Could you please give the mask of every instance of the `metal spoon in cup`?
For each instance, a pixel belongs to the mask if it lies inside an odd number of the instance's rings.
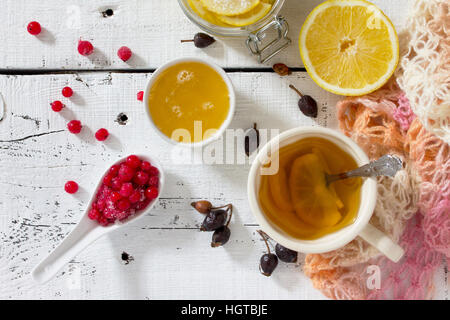
[[[394,177],[397,172],[403,168],[403,164],[402,160],[398,157],[393,155],[385,155],[380,158],[356,169],[346,172],[332,175],[325,173],[327,185],[339,180],[355,177],[366,177],[387,176]]]
[[[96,199],[96,195],[108,170],[105,170],[105,174],[101,177],[97,185],[85,212],[76,226],[62,242],[43,260],[31,271],[32,278],[37,282],[42,284],[50,280],[64,266],[90,244],[102,236],[142,217],[149,212],[157,201],[164,185],[164,174],[161,165],[155,159],[142,155],[136,155],[141,159],[149,162],[159,170],[159,193],[157,198],[153,199],[145,209],[138,211],[134,214],[123,220],[107,226],[102,226],[97,221],[89,220],[88,213],[93,203]],[[114,163],[116,165],[126,160],[126,158],[123,158]]]

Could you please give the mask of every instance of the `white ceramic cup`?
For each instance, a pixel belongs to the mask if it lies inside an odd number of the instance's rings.
[[[224,70],[217,65],[204,59],[188,57],[189,58],[179,58],[168,62],[159,67],[152,75],[149,79],[146,85],[143,96],[145,111],[148,117],[150,124],[157,133],[166,141],[177,146],[200,147],[204,146],[220,138],[226,129],[231,123],[235,110],[236,101],[234,88],[230,79]],[[174,140],[169,137],[162,132],[160,130],[153,121],[150,111],[151,106],[149,104],[149,100],[150,90],[154,83],[162,73],[168,68],[180,63],[184,63],[186,62],[198,62],[207,65],[220,75],[226,84],[229,94],[229,99],[230,103],[227,117],[218,130],[213,135],[206,139],[198,142],[188,143],[181,143]]]
[[[355,221],[351,224],[337,231],[314,240],[302,240],[291,236],[270,221],[266,216],[260,205],[258,193],[260,184],[261,170],[262,165],[267,163],[268,155],[277,153],[280,148],[306,138],[315,137],[326,139],[335,144],[354,158],[359,167],[368,163],[369,159],[362,149],[348,137],[334,130],[320,127],[300,127],[285,132],[274,138],[261,149],[251,166],[248,179],[248,196],[250,207],[262,230],[278,243],[292,250],[305,253],[319,253],[328,252],[342,247],[359,236],[375,247],[388,258],[395,262],[399,261],[404,253],[403,249],[395,243],[387,236],[369,223],[376,204],[377,192],[377,184],[375,178],[365,178],[361,190],[361,197],[359,209]]]

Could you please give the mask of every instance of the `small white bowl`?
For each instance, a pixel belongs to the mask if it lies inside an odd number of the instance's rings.
[[[321,253],[334,250],[343,246],[359,235],[369,222],[376,204],[377,192],[377,184],[375,179],[371,178],[365,179],[362,186],[360,204],[356,219],[353,223],[335,232],[314,240],[304,240],[293,237],[286,233],[273,223],[266,216],[259,202],[260,172],[261,165],[264,163],[264,158],[267,158],[268,151],[272,154],[277,153],[280,148],[306,138],[313,137],[317,137],[326,139],[337,145],[343,150],[354,158],[358,166],[361,166],[368,163],[369,159],[362,149],[350,139],[344,135],[334,130],[320,127],[301,127],[286,131],[273,139],[261,149],[251,167],[248,179],[248,196],[251,209],[257,221],[263,230],[273,239],[282,245],[296,251],[306,253]]]
[[[179,58],[168,62],[159,67],[152,75],[148,81],[144,91],[144,103],[145,111],[148,117],[150,124],[153,128],[164,140],[177,146],[200,147],[204,146],[220,138],[226,129],[231,123],[235,110],[236,101],[234,88],[230,79],[224,70],[217,65],[204,59],[188,57],[189,58]],[[150,112],[149,99],[150,89],[160,74],[168,68],[177,64],[186,62],[195,62],[202,63],[210,67],[219,74],[226,84],[229,94],[230,105],[229,106],[229,111],[227,117],[215,134],[207,139],[198,142],[188,143],[182,143],[175,141],[166,135],[157,127],[152,118]]]

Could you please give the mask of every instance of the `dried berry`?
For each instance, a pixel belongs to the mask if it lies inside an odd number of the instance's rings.
[[[142,101],[143,101],[144,92],[143,91],[139,91],[137,94],[137,100]]]
[[[200,200],[202,201],[192,202],[191,205],[194,208],[200,213],[204,214],[208,214],[211,210],[212,206],[211,202],[204,200]]]
[[[227,212],[224,210],[214,210],[216,211],[211,211],[205,218],[201,226],[200,230],[203,231],[214,231],[225,225],[226,220],[227,216]]]
[[[229,230],[228,226],[223,226],[218,229],[214,231],[212,238],[211,247],[217,247],[225,245],[228,241],[230,237],[231,233],[230,228]]]
[[[300,95],[300,98],[298,102],[298,105],[300,109],[304,115],[309,117],[316,118],[318,114],[318,110],[317,103],[312,97],[308,95],[304,95],[297,89],[292,85],[289,85],[289,87]]]
[[[278,264],[278,259],[276,255],[271,253],[267,240],[267,236],[263,231],[259,230],[258,231],[259,235],[260,234],[264,241],[266,245],[268,253],[264,254],[260,259],[260,263],[259,268],[261,273],[267,277],[271,276],[273,272],[276,268]]]
[[[256,124],[255,122],[253,128],[248,129],[245,133],[244,143],[245,153],[248,157],[255,151],[258,149],[260,142],[260,134]]]
[[[283,76],[290,75],[291,73],[291,71],[285,64],[279,63],[275,64],[274,64],[272,68],[278,75]]]
[[[204,48],[209,46],[216,41],[215,40],[215,39],[207,34],[203,33],[197,33],[192,40],[181,40],[182,43],[187,42],[194,42],[194,45],[198,48]]]
[[[228,227],[232,217],[232,206],[230,203],[228,206],[227,212],[229,209],[230,213],[227,223],[225,225],[214,231],[212,238],[211,247],[217,247],[225,245],[228,241],[231,235],[231,231]]]
[[[293,263],[297,262],[298,254],[297,252],[287,248],[277,243],[275,247],[275,251],[278,258],[282,261],[288,263]]]

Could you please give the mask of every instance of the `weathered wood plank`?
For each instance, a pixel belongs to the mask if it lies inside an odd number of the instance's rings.
[[[0,35],[0,69],[137,69],[154,68],[171,59],[187,56],[208,57],[224,67],[257,67],[258,63],[248,52],[243,39],[223,39],[205,50],[196,49],[192,44],[181,44],[179,40],[192,38],[199,29],[184,16],[176,0],[134,0],[124,1],[114,0],[107,3],[98,0],[94,1],[74,0],[67,4],[57,0],[38,1],[14,0],[4,0],[0,12],[0,20],[2,24]],[[293,67],[301,67],[302,63],[299,55],[297,38],[301,27],[308,13],[322,1],[316,0],[287,0],[281,14],[287,18],[290,26],[290,36],[293,41],[291,47],[270,62],[281,61]],[[400,29],[413,0],[373,0],[393,21],[397,28]],[[76,49],[79,38],[92,41],[97,51],[88,58],[79,55]],[[118,48],[124,45],[129,46],[136,56],[125,64],[116,55]],[[45,29],[39,37],[32,36],[26,32],[27,23],[34,20],[38,20]],[[114,15],[106,18],[100,13],[108,8],[114,9]]]
[[[296,266],[281,266],[271,280],[257,274],[257,266],[263,247],[255,233],[257,227],[248,206],[246,194],[246,183],[249,165],[190,165],[173,163],[171,155],[171,146],[160,138],[147,123],[142,103],[136,100],[136,92],[143,88],[149,73],[92,73],[22,76],[0,76],[0,91],[6,103],[6,116],[0,123],[0,228],[0,298],[152,298],[165,298],[300,299],[321,297]],[[61,241],[79,219],[98,179],[109,164],[119,157],[138,152],[149,153],[159,158],[163,163],[167,177],[166,187],[157,206],[140,221],[98,241],[79,256],[55,279],[43,286],[35,286],[27,274],[39,260]],[[237,92],[237,109],[231,128],[247,128],[257,121],[259,128],[278,128],[282,131],[299,125],[318,125],[336,127],[334,105],[339,98],[318,88],[305,73],[297,72],[285,78],[272,73],[230,73]],[[210,234],[200,233],[197,229],[203,218],[189,206],[190,201],[202,198],[210,199],[217,204],[233,203],[236,209],[232,225],[232,240],[224,249],[209,248]],[[291,83],[316,98],[321,110],[317,122],[305,117],[298,111],[296,94],[287,87]],[[81,120],[85,127],[79,136],[71,135],[65,128],[67,122],[75,118]],[[112,133],[112,138],[105,143],[96,142],[92,133],[103,126]],[[63,192],[64,182],[73,179],[79,183],[81,189],[74,197]],[[436,276],[437,297],[445,297],[445,276],[443,268]],[[60,98],[68,107],[59,114],[51,111],[49,103]],[[69,84],[76,92],[72,99],[61,98],[60,89]],[[135,261],[124,266],[120,260],[121,251],[126,251],[135,257]],[[114,121],[120,112],[126,113],[129,119],[125,126]],[[224,157],[236,148],[233,144],[225,149]]]

